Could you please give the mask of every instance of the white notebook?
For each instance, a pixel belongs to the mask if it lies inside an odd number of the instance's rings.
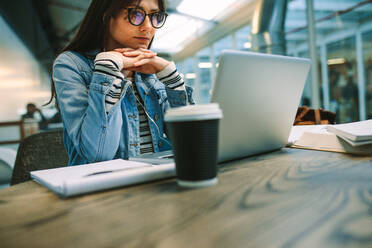
[[[156,180],[175,176],[175,167],[174,163],[156,165],[148,163],[129,161],[127,160],[118,159],[114,160],[89,164],[51,169],[34,171],[31,172],[31,178],[42,185],[59,195],[65,197],[112,188],[116,187],[129,185]]]

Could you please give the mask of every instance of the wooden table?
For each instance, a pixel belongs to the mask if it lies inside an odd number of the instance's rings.
[[[221,165],[218,186],[195,189],[184,189],[177,186],[175,179],[166,180],[65,199],[60,198],[34,182],[26,182],[0,191],[0,247],[7,247],[200,247],[372,247],[372,157],[357,157],[343,154],[286,148],[282,150]]]

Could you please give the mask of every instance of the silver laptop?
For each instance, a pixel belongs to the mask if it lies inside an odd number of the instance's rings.
[[[220,107],[223,111],[224,117],[220,122],[219,133],[219,146],[218,161],[220,162],[279,149],[287,144],[291,127],[293,123],[310,67],[310,61],[306,59],[275,55],[263,54],[240,51],[225,50],[221,54],[215,82],[212,93],[211,101],[219,103]]]
[[[310,61],[306,59],[283,56],[231,50],[224,50],[220,56],[216,77],[212,92],[211,102],[217,102],[222,110],[224,117],[220,120],[218,161],[222,162],[279,149],[286,145],[307,77],[310,66]],[[171,151],[146,155],[129,159],[157,163],[170,162],[166,160],[172,157]]]

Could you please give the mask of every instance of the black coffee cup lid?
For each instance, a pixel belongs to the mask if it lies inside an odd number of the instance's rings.
[[[172,108],[170,109],[166,112],[164,120],[169,122],[182,121],[193,121],[200,120],[221,119],[223,116],[222,111],[219,106],[218,103],[212,103],[208,104],[190,105],[176,108]]]

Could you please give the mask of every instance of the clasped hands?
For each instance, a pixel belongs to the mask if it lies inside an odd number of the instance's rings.
[[[154,74],[159,72],[163,70],[170,62],[160,57],[158,57],[156,53],[146,49],[141,48],[137,49],[127,48],[118,48],[113,51],[120,53],[123,57],[123,69],[129,71],[133,71],[142,73],[147,74]]]

